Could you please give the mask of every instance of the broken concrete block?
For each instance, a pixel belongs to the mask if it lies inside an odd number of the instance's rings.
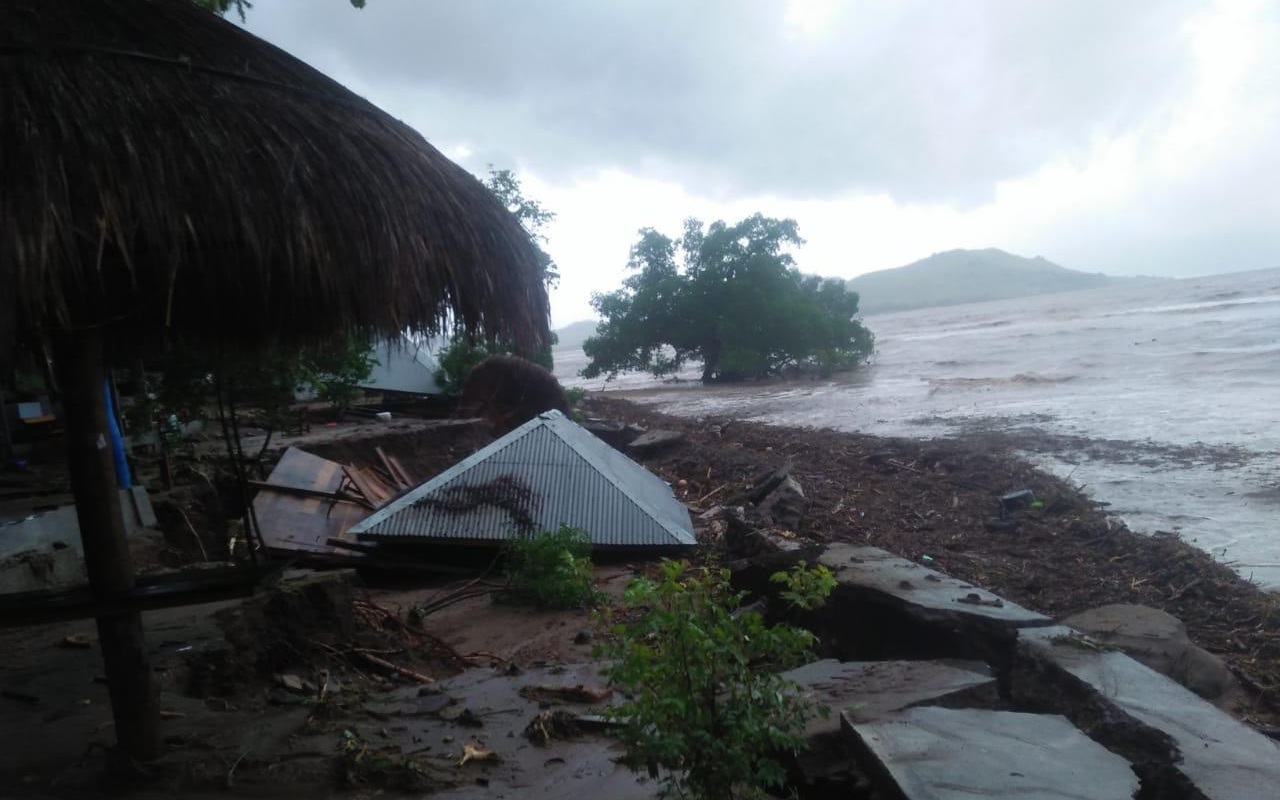
[[[636,426],[619,422],[593,419],[588,419],[580,425],[589,432],[616,449],[621,450],[625,448],[627,444],[645,432]]]
[[[1177,618],[1163,611],[1145,606],[1126,604],[1113,604],[1085,611],[1062,620],[1063,624],[1088,635],[1106,645],[1120,650],[1154,670],[1172,678],[1202,697],[1211,701],[1227,699],[1238,691],[1238,684],[1223,660],[1195,645],[1188,638],[1184,624]]]
[[[1092,741],[1062,716],[968,709],[914,708],[884,720],[848,724],[863,752],[908,800],[951,800],[964,797],[996,797],[1008,800],[1050,800],[1054,798],[1131,799],[1139,787],[1138,778],[1125,760]]]
[[[788,476],[758,504],[758,510],[771,520],[776,525],[786,529],[793,530],[799,527],[809,506],[801,486],[793,477]]]
[[[1104,650],[1092,645],[1071,628],[1058,626],[1019,631],[1018,660],[1030,662],[1037,670],[1054,670],[1091,696],[1094,701],[1110,707],[1167,736],[1177,746],[1181,759],[1173,758],[1173,767],[1209,800],[1250,800],[1275,796],[1275,787],[1280,785],[1280,745],[1228,715],[1185,688],[1121,652]],[[1019,690],[1015,672],[1015,696]]]
[[[865,594],[874,594],[881,600],[901,607],[913,616],[926,621],[950,618],[969,618],[1011,629],[1052,625],[1051,619],[993,595],[964,582],[898,557],[881,549],[840,544],[829,547],[818,560],[835,574],[838,586]]]
[[[748,493],[748,500],[754,504],[758,504],[788,478],[793,467],[793,462],[789,459],[779,467],[773,470],[763,472],[753,480],[752,488]]]
[[[786,672],[782,676],[806,690],[815,702],[831,710],[830,717],[811,720],[805,729],[806,738],[839,731],[841,714],[853,722],[865,722],[884,718],[907,707],[982,689],[995,690],[995,678],[985,673],[985,665],[976,662],[970,670],[931,661],[840,662],[833,659],[822,659]]]
[[[652,430],[637,437],[628,444],[628,449],[637,454],[647,454],[659,451],[683,442],[685,438],[683,433],[669,430]]]

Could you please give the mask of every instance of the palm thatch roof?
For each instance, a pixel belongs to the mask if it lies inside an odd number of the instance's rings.
[[[184,0],[3,0],[0,17],[0,352],[17,331],[107,325],[114,345],[148,344],[167,336],[249,343],[314,341],[340,333],[396,335],[406,327],[436,332],[446,319],[537,348],[547,337],[547,298],[536,256],[523,229],[482,184],[403,124],[292,56]]]

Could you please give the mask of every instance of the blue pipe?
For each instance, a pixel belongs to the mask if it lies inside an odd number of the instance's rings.
[[[126,459],[123,439],[115,411],[110,388],[110,382],[108,378],[104,383],[106,413],[111,441],[112,452],[118,484],[122,488],[131,488],[130,470]]]

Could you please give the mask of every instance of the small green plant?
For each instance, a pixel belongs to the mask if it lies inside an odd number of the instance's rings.
[[[745,593],[731,590],[728,570],[688,569],[677,561],[663,561],[657,580],[637,580],[627,589],[622,617],[635,620],[611,626],[612,637],[596,653],[613,660],[605,675],[630,698],[609,713],[622,724],[622,738],[626,748],[625,763],[664,780],[664,796],[705,800],[723,800],[782,786],[786,774],[776,755],[799,750],[804,745],[802,734],[806,722],[822,711],[795,686],[776,673],[810,659],[816,639],[811,632],[787,625],[767,625],[759,612],[739,610]],[[821,573],[801,570],[780,574],[789,591],[812,607],[831,590]]]
[[[593,583],[594,571],[590,556],[591,544],[588,534],[583,530],[562,524],[557,531],[542,531],[529,536],[511,539],[503,547],[503,557],[508,585],[501,596],[508,601],[550,608],[579,608],[593,604],[597,598]]]
[[[813,568],[807,568],[802,564],[796,564],[790,572],[776,572],[770,577],[771,582],[783,585],[780,596],[794,607],[803,610],[813,610],[824,604],[837,583],[835,577],[827,567],[820,565]]]

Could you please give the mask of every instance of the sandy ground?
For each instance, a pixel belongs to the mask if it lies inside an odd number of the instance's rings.
[[[333,770],[349,731],[374,747],[423,755],[423,742],[436,741],[435,763],[425,762],[435,789],[462,792],[475,783],[470,768],[460,776],[455,760],[465,739],[519,739],[489,744],[510,751],[504,765],[482,774],[537,796],[556,797],[558,780],[545,774],[544,766],[596,764],[588,782],[607,779],[607,794],[650,796],[653,789],[616,765],[612,743],[599,736],[585,737],[569,752],[532,750],[520,733],[540,708],[534,700],[513,709],[509,695],[519,685],[568,682],[561,669],[578,682],[601,684],[590,661],[595,627],[588,611],[549,611],[495,604],[488,593],[472,593],[422,619],[422,638],[386,624],[389,618],[361,612],[376,608],[400,619],[411,609],[453,594],[462,583],[443,583],[423,588],[370,588],[348,575],[336,574],[340,599],[350,590],[358,604],[353,634],[326,639],[325,625],[301,612],[286,622],[301,651],[285,670],[308,684],[304,692],[287,691],[270,671],[240,669],[258,658],[266,644],[242,639],[245,617],[264,639],[275,629],[243,611],[239,601],[147,612],[144,621],[161,699],[166,756],[148,768],[151,777],[131,789],[137,796],[194,796],[234,788],[239,795],[291,795],[302,786],[313,796],[379,790],[395,775],[372,775],[365,786],[342,780]],[[113,723],[91,620],[3,632],[0,641],[8,654],[0,670],[4,723],[0,728],[0,785],[3,796],[78,797],[101,788]],[[504,726],[486,725],[483,731],[439,729],[445,723],[420,707],[419,692],[453,679],[443,690],[491,713],[509,716]],[[618,596],[634,573],[625,566],[599,568],[596,585],[607,594]],[[392,673],[348,651],[358,645],[434,681],[430,684]],[[440,644],[466,659],[465,670],[440,657]],[[312,702],[322,680],[330,687],[326,703]],[[67,646],[68,636],[88,646]]]

